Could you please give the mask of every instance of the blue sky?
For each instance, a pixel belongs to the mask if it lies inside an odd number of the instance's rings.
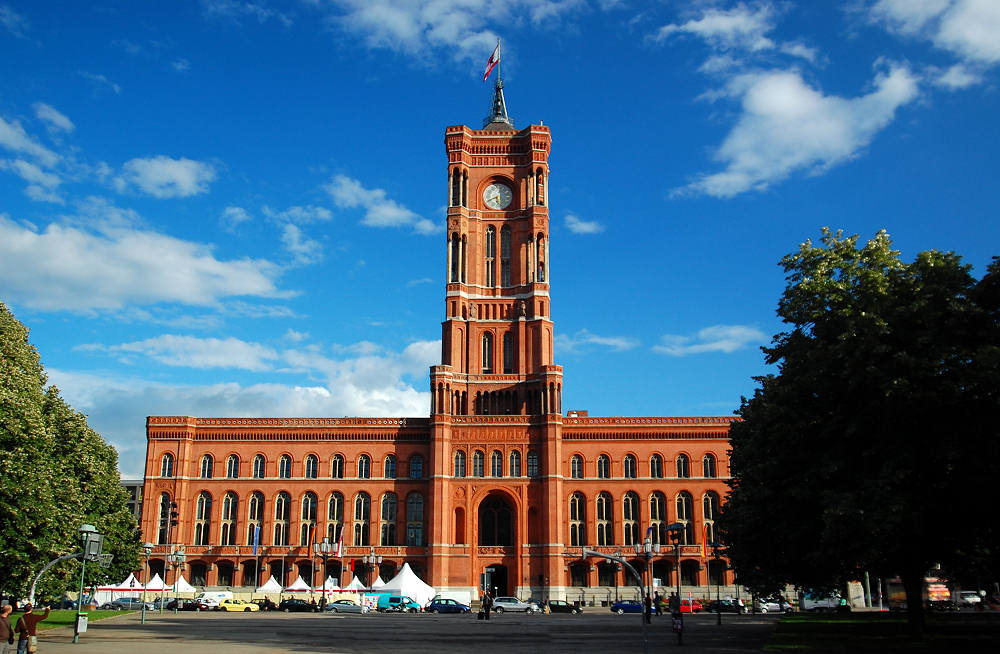
[[[443,223],[447,181],[443,139],[446,125],[481,126],[492,94],[481,73],[499,35],[508,108],[518,127],[542,121],[553,130],[550,182],[552,314],[557,330],[556,361],[565,367],[564,407],[604,415],[729,415],[765,369],[759,348],[781,329],[774,310],[785,281],[777,260],[826,226],[867,237],[885,227],[906,259],[927,248],[957,251],[980,274],[997,249],[1000,4],[994,0],[854,0],[847,2],[657,2],[633,0],[288,0],[80,3],[0,0],[0,297],[30,329],[52,382],[120,452],[123,475],[141,475],[146,415],[255,416],[428,415],[427,368],[439,361],[445,260]]]

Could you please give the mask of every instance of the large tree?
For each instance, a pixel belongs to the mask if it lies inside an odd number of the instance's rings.
[[[743,580],[765,590],[787,583],[820,589],[869,571],[882,576],[900,575],[906,590],[912,625],[922,628],[921,583],[933,563],[956,567],[974,557],[987,566],[998,534],[996,514],[982,505],[997,477],[999,441],[995,417],[1000,406],[1000,332],[998,322],[1000,264],[996,260],[979,283],[955,253],[923,251],[910,263],[903,263],[885,231],[859,247],[858,239],[824,229],[819,244],[807,241],[781,261],[788,284],[779,302],[778,314],[789,327],[764,348],[767,363],[777,365],[777,373],[757,378],[760,386],[737,412],[743,420],[732,427],[731,490],[721,520],[733,562]]]
[[[25,596],[38,570],[52,559],[80,550],[79,526],[85,523],[94,524],[105,536],[104,551],[116,555],[110,572],[97,566],[88,566],[88,583],[110,577],[118,581],[137,565],[139,547],[135,521],[127,507],[127,496],[117,473],[117,452],[87,425],[86,418],[66,404],[54,386],[46,387],[47,379],[38,353],[28,340],[28,330],[0,302],[0,507],[4,507],[0,516],[0,591]],[[41,579],[38,590],[41,595],[55,595],[75,587],[80,565],[75,560],[55,567]]]

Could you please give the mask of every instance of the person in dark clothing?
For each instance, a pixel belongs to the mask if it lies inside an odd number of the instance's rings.
[[[490,614],[493,602],[492,598],[488,590],[484,594],[482,602],[482,606],[484,613],[484,618],[489,621],[490,618]]]
[[[8,604],[0,608],[0,654],[9,654],[14,641],[14,631],[10,623],[9,618],[12,612],[12,606]]]
[[[33,608],[31,604],[25,604],[24,609],[25,613],[18,619],[15,629],[18,634],[17,654],[27,654],[29,641],[36,635],[36,631],[37,623],[44,620],[49,616],[50,608],[46,607],[44,614],[40,615],[33,613]]]
[[[651,623],[652,607],[652,602],[651,598],[647,593],[644,599],[644,608],[645,620],[647,624]]]
[[[661,616],[661,603],[662,599],[658,591],[655,591],[653,599],[653,606],[656,616]]]

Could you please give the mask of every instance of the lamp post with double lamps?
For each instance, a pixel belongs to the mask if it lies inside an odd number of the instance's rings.
[[[659,542],[653,542],[652,535],[654,527],[650,526],[647,530],[646,535],[641,543],[635,543],[634,548],[637,555],[645,557],[645,568],[647,575],[647,584],[646,597],[651,599],[652,591],[651,587],[652,583],[651,558],[654,554],[659,555],[661,547]],[[643,600],[644,612],[646,609],[645,598]],[[653,610],[650,604],[650,615]],[[645,619],[650,620],[648,613]]]
[[[323,537],[322,542],[313,543],[314,554],[322,556],[323,564],[321,578],[321,594],[320,607],[325,609],[327,593],[326,585],[327,573],[327,560],[332,548],[328,537]]]
[[[675,557],[676,595],[676,614],[672,610],[673,626],[673,630],[677,633],[678,645],[682,645],[683,629],[683,613],[681,609],[680,570],[680,546],[683,536],[685,527],[683,523],[677,522],[669,524],[666,528],[673,545]]]
[[[370,588],[373,581],[371,578],[371,571],[378,569],[383,559],[382,555],[376,555],[373,547],[371,547],[369,554],[363,556],[363,561],[366,567],[366,577],[367,575],[366,585]]]
[[[716,565],[715,569],[717,593],[716,600],[717,625],[722,625],[721,597],[721,582],[722,572],[721,568],[720,550],[724,547],[718,542],[713,542],[709,544],[712,549],[712,555]]]
[[[146,592],[149,581],[149,574],[150,570],[149,565],[149,558],[154,547],[153,543],[147,542],[143,544],[143,550],[145,557],[145,563],[146,579],[143,587],[141,603],[141,624],[145,624],[146,604]],[[162,604],[162,591],[160,603]]]
[[[186,560],[186,553],[183,546],[166,556],[168,560],[174,567],[175,572],[174,579],[174,612],[176,613],[179,607],[178,594],[178,582],[180,571],[183,567]]]
[[[82,613],[85,584],[86,561],[100,561],[104,536],[97,531],[95,526],[88,524],[83,524],[78,530],[81,536],[83,545],[80,588],[77,614],[74,629],[73,643],[78,643],[82,625],[87,615]]]

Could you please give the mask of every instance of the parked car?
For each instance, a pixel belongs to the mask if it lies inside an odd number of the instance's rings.
[[[680,610],[683,613],[694,613],[701,612],[704,608],[700,600],[694,599],[681,599]]]
[[[641,602],[634,600],[622,600],[612,604],[610,610],[620,615],[626,613],[643,613],[644,607]]]
[[[759,601],[758,609],[761,613],[776,612],[785,612],[791,610],[791,605],[786,600],[779,598],[775,598],[773,599],[767,599]]]
[[[145,604],[146,610],[152,610],[152,604],[149,602],[143,603],[141,600],[132,598],[121,598],[105,603],[99,607],[103,610],[141,610]]]
[[[255,604],[259,607],[261,611],[271,611],[277,609],[277,605],[270,598],[266,598],[260,599],[254,599],[250,601]]]
[[[378,598],[377,610],[381,612],[408,612],[413,613],[418,612],[422,609],[419,604],[407,596],[391,595],[383,595]]]
[[[342,599],[331,602],[325,606],[325,610],[331,613],[355,613],[360,614],[368,612],[368,607],[359,605],[347,599]]]
[[[524,602],[515,597],[502,596],[494,599],[492,609],[496,614],[501,615],[505,612],[524,612],[530,614],[538,612],[540,610],[537,604],[530,602]]]
[[[742,600],[726,599],[720,600],[714,600],[705,605],[704,610],[713,613],[719,612],[724,613],[733,613],[742,614],[748,611]]]
[[[562,600],[550,600],[548,603],[548,608],[551,613],[569,613],[575,615],[583,612],[582,606],[578,606]]]
[[[219,602],[219,605],[216,610],[228,612],[256,612],[261,609],[258,605],[238,599],[224,599]]]
[[[278,606],[278,610],[285,612],[318,612],[318,605],[309,602],[304,599],[298,598],[291,598],[287,599],[283,599]]]
[[[977,608],[982,601],[982,598],[977,591],[961,591],[960,593],[959,602],[960,606],[965,607]]]
[[[195,611],[197,612],[211,610],[213,607],[201,600],[189,599],[181,599],[178,606],[178,600],[171,600],[166,606],[166,610],[173,610],[175,609],[183,611]]]
[[[470,606],[461,603],[453,599],[443,598],[438,598],[433,600],[425,607],[425,611],[431,613],[467,613],[471,610]]]

